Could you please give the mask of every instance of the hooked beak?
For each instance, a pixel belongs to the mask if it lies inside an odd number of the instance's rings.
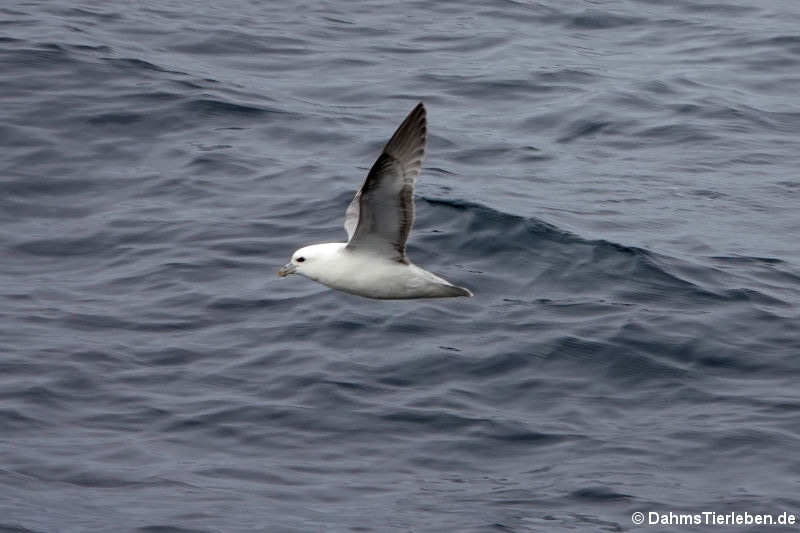
[[[281,277],[286,277],[287,275],[294,274],[296,271],[297,266],[291,263],[290,263],[285,265],[279,269],[278,274]]]

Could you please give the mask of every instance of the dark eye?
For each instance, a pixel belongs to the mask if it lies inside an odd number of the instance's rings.
[[[301,263],[305,261],[305,258],[303,257],[299,257],[295,260],[299,263]]]

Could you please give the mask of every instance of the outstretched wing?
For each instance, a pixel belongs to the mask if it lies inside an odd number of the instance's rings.
[[[347,209],[344,225],[349,237],[347,248],[353,250],[365,249],[382,256],[387,256],[406,263],[405,246],[414,218],[413,190],[416,179],[420,173],[424,157],[426,138],[426,111],[421,101],[410,113],[395,132],[370,170],[364,183]]]

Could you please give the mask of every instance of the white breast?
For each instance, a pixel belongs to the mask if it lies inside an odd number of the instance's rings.
[[[454,286],[437,276],[412,264],[404,264],[367,253],[355,253],[342,246],[329,256],[317,261],[314,270],[302,273],[319,282],[336,289],[366,297],[384,299],[400,299],[454,296],[463,296],[464,290]]]

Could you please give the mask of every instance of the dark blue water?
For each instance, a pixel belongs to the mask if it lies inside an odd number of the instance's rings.
[[[800,32],[800,4],[792,1],[454,2],[70,2],[5,2],[0,10],[0,528],[1,532],[632,531],[632,512],[800,513]],[[408,248],[412,260],[475,292],[473,299],[398,302],[372,301],[333,291],[302,278],[277,279],[276,271],[300,245],[344,239],[344,210],[388,136],[419,99],[429,107],[429,153],[417,190],[417,221]],[[764,531],[761,526],[645,526],[650,531]]]

